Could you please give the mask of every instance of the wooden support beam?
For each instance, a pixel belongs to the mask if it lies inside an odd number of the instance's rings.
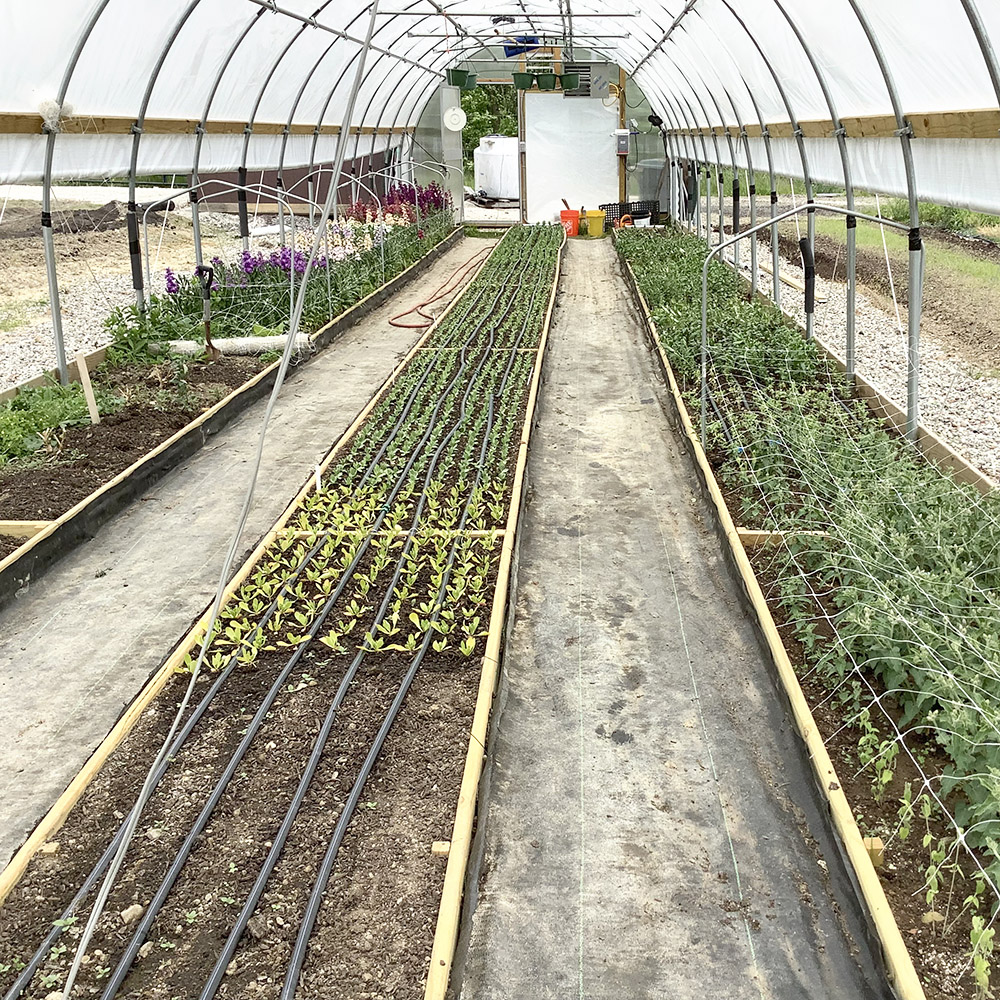
[[[783,544],[787,539],[812,537],[826,539],[830,537],[829,532],[812,530],[804,531],[763,531],[738,527],[737,532],[745,549],[750,550]]]
[[[91,381],[85,353],[79,352],[75,359],[80,380],[83,390],[92,424],[96,425],[101,422],[98,405]]]
[[[16,520],[0,520],[0,535],[17,538],[27,539],[33,537],[50,525],[52,521]]]
[[[414,537],[422,540],[433,537],[454,538],[458,537],[481,538],[495,538],[502,539],[505,535],[505,529],[473,530],[426,531],[418,532]],[[397,538],[405,538],[409,536],[409,532],[401,531],[381,531],[371,532],[361,528],[352,528],[344,533],[356,537],[382,537],[389,536]],[[289,529],[281,532],[281,536],[309,540],[315,540],[324,535],[332,534],[332,531],[320,532]]]
[[[1000,109],[987,108],[938,112],[921,112],[904,115],[913,130],[913,138],[942,139],[963,139],[998,138],[1000,134]],[[896,136],[896,120],[892,114],[862,116],[848,116],[841,119],[848,138],[892,138]],[[831,119],[799,121],[799,126],[805,138],[828,138],[833,136],[834,126]],[[681,135],[694,134],[708,136],[719,133],[739,137],[740,131],[736,125],[717,129],[671,130],[670,134]],[[773,122],[766,125],[771,138],[793,138],[794,134],[791,122]],[[747,124],[745,133],[751,138],[761,138],[762,132],[760,124]]]
[[[805,286],[804,282],[794,276],[783,273],[779,273],[779,278],[782,282],[804,293],[805,291]],[[757,265],[768,274],[773,274],[773,270],[771,266],[763,260],[760,260]],[[815,299],[816,303],[823,304],[829,300],[817,292]]]
[[[873,866],[877,870],[882,868],[884,863],[884,845],[882,839],[875,837],[863,837],[865,847],[872,861]]]
[[[60,131],[66,134],[107,134],[130,135],[137,119],[123,116],[81,116],[67,118],[61,122]],[[0,113],[0,134],[43,134],[43,119],[39,114]],[[199,124],[197,119],[147,118],[143,124],[143,133],[161,135],[194,134]],[[290,135],[312,135],[318,130],[314,124],[299,123],[255,122],[251,133],[262,135],[282,135],[286,129]],[[207,121],[205,129],[207,134],[243,134],[248,122],[235,120]],[[352,126],[349,133],[353,135],[403,135],[413,131],[412,127],[392,127]],[[340,135],[341,125],[319,125],[318,132],[322,135]]]

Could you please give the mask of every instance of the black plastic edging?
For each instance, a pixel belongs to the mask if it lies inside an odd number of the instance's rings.
[[[279,367],[276,362],[262,377],[237,389],[210,413],[188,424],[166,448],[158,447],[139,460],[127,476],[110,486],[105,484],[81,502],[83,506],[67,520],[55,519],[57,526],[42,538],[26,540],[23,553],[0,571],[0,609],[7,606],[58,561],[82,543],[95,537],[100,527],[120,512],[154,483],[202,448],[207,441],[253,404],[271,393]],[[326,347],[426,270],[464,235],[463,229],[457,228],[418,261],[329,323],[312,342],[318,350]],[[289,369],[286,379],[294,377],[297,369]]]

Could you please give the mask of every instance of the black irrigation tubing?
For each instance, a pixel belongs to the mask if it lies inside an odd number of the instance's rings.
[[[82,902],[102,877],[120,845],[131,814],[131,809],[109,844],[77,892],[5,995],[3,1000],[17,1000],[27,988],[52,947],[69,924],[64,922],[72,919]],[[154,779],[151,789],[155,789],[236,666],[239,654],[236,650],[176,736]],[[282,587],[259,621],[253,637],[259,635],[276,610],[280,599],[302,574],[326,542],[322,536],[304,557],[302,561]],[[441,358],[439,353],[431,361],[406,403],[383,446],[383,452],[400,432],[413,406],[417,393]],[[474,295],[462,318],[468,316],[471,311],[487,293],[488,288],[484,288],[478,297]],[[367,481],[376,466],[374,461],[362,477],[361,486]],[[512,261],[507,273],[508,277],[520,262],[522,255]],[[344,581],[348,580],[357,563],[353,561],[349,572],[344,573]]]
[[[348,827],[369,777],[431,643],[435,631],[433,625],[440,618],[447,587],[454,564],[458,543],[457,537],[452,544],[447,565],[440,584],[431,623],[372,744],[339,817],[312,890],[293,950],[281,995],[281,1000],[294,1000],[312,934],[322,901]],[[520,331],[511,350],[501,385],[502,392],[516,357],[515,351],[525,337],[533,306],[540,286],[536,283],[532,290],[532,296]],[[495,396],[491,396],[487,428],[480,451],[480,459],[477,467],[476,486],[480,481],[494,415],[493,409]],[[471,490],[458,526],[460,532],[467,520],[472,494]],[[200,1000],[213,1000],[214,991],[201,994]],[[224,976],[226,966],[220,962],[215,970]]]
[[[491,283],[483,281],[483,286],[477,296],[471,296],[471,301],[459,320],[454,323],[454,331],[449,333],[444,346],[446,347],[457,339],[457,333],[461,328],[461,326],[477,306],[479,306],[483,299],[490,290]],[[511,262],[511,265],[506,274],[502,276],[501,280],[496,285],[501,289],[506,288],[506,283],[514,269],[518,266],[524,256],[524,249],[531,250],[534,245],[534,240],[523,247],[521,256]],[[371,463],[369,469],[373,470],[385,453],[391,443],[393,438],[386,441],[376,457]],[[443,356],[443,352],[439,352],[434,355],[433,359],[428,366],[428,371],[436,366],[440,361]],[[498,295],[490,308],[495,308]],[[403,421],[402,417],[396,429],[396,431]],[[410,398],[416,394],[415,389]],[[480,322],[480,327],[485,320]],[[530,252],[527,256],[530,258]],[[421,380],[421,386],[424,380]],[[522,276],[521,280],[523,280],[523,271]],[[489,312],[485,314],[488,316]]]
[[[153,923],[196,843],[258,732],[285,682],[328,616],[388,513],[388,506],[401,489],[435,428],[435,420],[448,395],[461,376],[465,364],[464,353],[485,325],[506,287],[500,283],[489,314],[484,316],[467,338],[462,350],[462,365],[445,390],[440,393],[437,403],[429,418],[427,429],[398,478],[396,486],[335,590],[310,628],[307,641],[299,643],[249,725],[243,739],[237,748],[170,866],[155,895],[145,912],[102,995],[102,1000],[111,1000],[122,984]],[[484,366],[487,355],[483,355],[476,373]],[[421,508],[426,495],[426,488],[420,502]],[[508,309],[498,323],[509,313]]]
[[[312,934],[326,888],[349,824],[354,814],[367,781],[430,646],[435,632],[433,625],[440,619],[443,602],[454,565],[459,541],[457,537],[451,544],[448,561],[439,586],[433,614],[418,652],[407,671],[366,757],[336,824],[314,884],[293,949],[281,994],[281,1000],[294,1000]],[[491,396],[487,425],[487,432],[484,436],[477,468],[476,485],[481,480],[482,468],[494,416]],[[471,490],[459,523],[458,532],[462,531],[467,521],[472,495]],[[203,994],[200,1000],[207,1000],[215,994],[214,989],[211,994]]]
[[[295,793],[263,865],[202,991],[198,1000],[210,1000],[215,997],[246,928],[257,907],[280,856],[319,764],[340,708],[357,673],[369,650],[365,644],[352,661],[341,682],[329,709]],[[403,548],[379,609],[369,630],[369,635],[384,620],[419,526],[429,487],[446,446],[465,422],[469,397],[486,364],[488,354],[483,354],[470,379],[462,400],[459,418],[436,449],[424,481],[424,487]],[[488,423],[484,433],[475,480],[468,497],[458,531],[464,526],[474,492],[480,481],[492,424],[493,401],[491,395]],[[446,393],[456,384],[466,365],[463,351],[462,366]],[[428,635],[432,636],[435,629],[428,627]]]

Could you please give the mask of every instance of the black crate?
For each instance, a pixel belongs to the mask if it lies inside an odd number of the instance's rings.
[[[602,204],[598,207],[605,212],[605,232],[615,227],[624,215],[648,214],[652,225],[660,225],[660,207],[658,202],[652,201],[643,201],[639,202],[631,202]]]

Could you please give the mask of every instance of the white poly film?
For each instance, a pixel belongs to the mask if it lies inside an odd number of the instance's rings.
[[[30,4],[8,3],[4,15],[4,57],[0,62],[0,113],[32,114],[54,101],[75,46],[93,14],[101,12],[70,81],[66,102],[99,132],[102,117],[136,118],[147,91],[149,119],[183,119],[188,134],[175,137],[148,132],[140,144],[140,167],[153,172],[190,170],[191,134],[200,118],[262,126],[341,124],[368,21],[369,0],[282,0],[276,6],[300,15],[298,19],[251,0],[39,0]],[[573,27],[578,35],[621,34],[612,55],[627,71],[638,67],[637,80],[656,111],[677,128],[828,119],[831,115],[812,61],[824,75],[836,114],[843,117],[891,114],[890,90],[850,0],[699,0],[691,5],[680,0],[593,0],[586,6],[574,5]],[[484,14],[480,0],[450,0],[447,19],[431,4],[412,0],[413,12],[383,0],[352,124],[367,127],[413,128],[445,69],[481,44],[459,32],[493,33],[497,14],[515,17],[513,31],[530,28],[526,15],[559,13],[558,0],[502,0]],[[997,108],[998,100],[962,0],[859,0],[885,56],[905,114]],[[914,144],[917,192],[926,199],[995,209],[1000,200],[993,139],[921,141]],[[129,136],[76,137],[68,134],[56,138],[56,176],[103,176],[127,170]],[[901,159],[893,139],[852,140],[860,185],[902,192]],[[39,179],[44,142],[36,135],[5,134],[0,126],[0,178]],[[239,136],[221,136],[201,169],[232,169],[243,155]],[[810,139],[816,179],[840,174],[834,144]],[[250,163],[276,167],[282,145],[271,137],[254,135]],[[982,20],[995,40],[1000,32],[1000,1],[976,0]],[[790,140],[775,140],[774,149],[784,168],[800,174],[801,164]],[[308,162],[297,136],[287,162]],[[728,140],[718,139],[721,157],[729,157]],[[766,161],[757,141],[755,166]],[[590,19],[589,11],[620,16]],[[704,143],[714,158],[716,143]]]
[[[82,178],[120,177],[128,174],[132,143],[129,135],[65,135],[57,143],[53,174],[54,180],[72,180]],[[191,135],[149,135],[142,138],[137,168],[139,176],[164,173],[188,174],[194,155],[195,137]],[[0,136],[0,184],[14,183],[22,179],[37,179],[46,139],[40,136]],[[230,171],[240,163],[244,142],[243,134],[205,136],[199,163],[201,174]],[[315,159],[311,158],[313,136],[290,136],[285,151],[284,166],[290,168],[332,162],[336,151],[337,136],[327,135],[318,138]],[[246,165],[250,171],[271,168],[277,164],[281,148],[281,135],[254,135],[249,142]],[[401,136],[361,136],[350,144],[348,153],[351,157],[367,155],[400,143]],[[94,174],[93,163],[103,164],[101,172]]]
[[[994,175],[1000,154],[999,138],[978,140],[940,140],[914,139],[912,145],[916,172],[920,180],[920,197],[928,201],[1000,215],[1000,188]],[[905,198],[907,193],[905,172],[899,140],[894,138],[875,138],[847,141],[853,182],[856,188]],[[836,139],[805,139],[804,144],[812,181],[843,186],[845,176]],[[791,138],[770,140],[775,173],[784,176],[803,177],[802,163],[797,143]],[[729,148],[720,138],[718,158],[710,138],[703,147],[699,138],[681,140],[679,156],[720,164],[727,169],[731,167]],[[751,138],[749,142],[754,169],[767,174],[767,157],[764,139]],[[733,145],[737,167],[747,169],[744,147],[741,141]]]

